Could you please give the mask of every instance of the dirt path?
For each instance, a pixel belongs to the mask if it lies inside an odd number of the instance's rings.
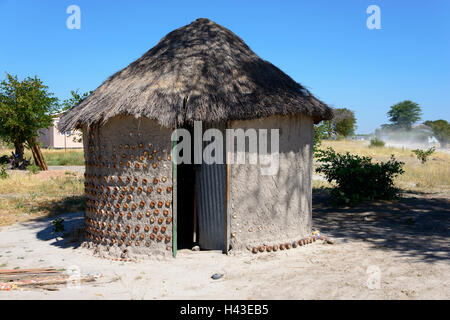
[[[49,267],[70,269],[77,266],[83,274],[103,274],[102,278],[93,283],[83,284],[81,288],[59,287],[59,291],[29,290],[0,291],[0,299],[242,299],[450,299],[449,199],[410,194],[396,203],[376,203],[348,209],[335,210],[327,204],[325,194],[316,194],[314,200],[314,226],[338,241],[334,245],[324,244],[320,241],[306,246],[275,253],[231,255],[227,256],[217,252],[206,252],[180,251],[177,259],[155,260],[143,262],[119,262],[100,259],[92,256],[90,251],[79,247],[77,243],[58,242],[51,238],[49,220],[44,219],[11,226],[0,229],[0,265],[2,269]],[[64,215],[68,226],[76,226],[82,222],[79,214]],[[213,273],[224,273],[224,277],[216,281],[210,278]]]
[[[51,171],[57,171],[61,170],[68,171],[73,171],[78,173],[83,174],[85,170],[85,166],[48,166],[48,169]]]

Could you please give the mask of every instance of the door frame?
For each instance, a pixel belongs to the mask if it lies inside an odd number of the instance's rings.
[[[231,204],[231,200],[229,196],[230,192],[230,174],[229,153],[227,149],[226,130],[225,132],[224,142],[225,148],[226,174],[225,197],[225,219],[224,242],[223,253],[228,254],[230,249],[231,221],[232,208]],[[178,211],[177,202],[177,166],[175,158],[177,154],[177,140],[178,138],[175,132],[174,136],[176,141],[173,141],[172,156],[172,195],[172,249],[173,257],[176,258],[177,252],[177,215]],[[226,129],[230,127],[230,121],[227,121],[225,125]],[[195,212],[193,216],[198,217],[197,212]],[[197,196],[194,192],[195,198]],[[197,211],[197,207],[194,209]],[[194,199],[195,203],[196,199]]]
[[[175,157],[176,157],[177,136],[176,130],[174,136],[176,141],[173,141],[173,146],[172,150],[173,150],[171,158],[172,162],[172,253],[174,258],[176,258],[177,252],[177,166]]]

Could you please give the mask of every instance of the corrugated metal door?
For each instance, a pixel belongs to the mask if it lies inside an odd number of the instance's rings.
[[[227,170],[224,158],[224,164],[207,164],[203,163],[196,167],[196,190],[197,204],[199,245],[202,249],[217,250],[225,250],[226,214],[226,194]],[[203,132],[210,128],[218,129],[222,132],[224,141],[223,152],[225,157],[226,152],[225,145],[225,132],[226,124],[207,124],[203,123]],[[204,146],[210,143],[204,142]]]

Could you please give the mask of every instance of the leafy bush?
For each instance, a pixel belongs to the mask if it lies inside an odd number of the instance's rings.
[[[7,164],[9,163],[9,157],[7,155],[3,155],[1,156],[0,157],[0,165]]]
[[[64,224],[65,220],[63,218],[59,218],[59,217],[52,221],[53,229],[52,231],[55,236],[55,238],[58,242],[58,238],[59,236],[63,237],[63,234],[65,230]]]
[[[412,151],[421,162],[423,164],[427,161],[428,157],[435,152],[435,148],[434,146],[426,150],[416,149]]]
[[[0,179],[4,179],[8,178],[9,175],[8,174],[5,169],[5,165],[2,165],[0,169]]]
[[[353,135],[356,128],[356,119],[354,111],[350,110],[346,108],[339,108],[334,110],[334,118],[331,120],[334,133],[337,135],[338,139],[343,139],[351,135]]]
[[[403,167],[404,163],[396,160],[392,154],[388,162],[372,163],[372,157],[353,155],[349,153],[343,154],[336,153],[331,147],[326,150],[317,151],[319,156],[317,160],[320,164],[316,171],[324,174],[329,183],[333,181],[337,184],[332,190],[331,194],[336,205],[349,204],[354,204],[366,200],[382,199],[389,200],[395,198],[399,191],[394,185],[393,179],[398,175],[404,173]]]
[[[383,147],[385,144],[385,142],[380,139],[376,138],[370,140],[370,147]]]
[[[65,220],[62,218],[56,218],[56,219],[52,221],[53,229],[53,233],[61,233],[65,231],[64,222]]]
[[[331,121],[322,121],[321,123],[317,124],[314,125],[314,134],[313,139],[314,137],[313,152],[314,154],[318,151],[321,145],[323,139],[329,138],[331,136],[332,132],[332,125]]]
[[[446,148],[450,141],[450,123],[445,120],[441,119],[440,120],[432,121],[425,121],[424,124],[429,127],[430,127],[433,132],[434,135],[439,142],[441,146],[441,148]]]
[[[26,168],[31,174],[35,174],[39,172],[40,170],[40,169],[37,165],[33,164],[26,167]]]

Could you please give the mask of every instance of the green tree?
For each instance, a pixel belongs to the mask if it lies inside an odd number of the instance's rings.
[[[424,124],[429,127],[430,127],[435,137],[439,142],[442,148],[445,148],[448,144],[450,140],[450,123],[445,120],[439,119],[441,120],[429,121],[425,121]]]
[[[396,104],[390,107],[392,108],[387,113],[389,119],[395,127],[403,129],[410,130],[413,124],[421,119],[421,108],[417,103],[407,100]]]
[[[94,91],[91,91],[83,93],[79,93],[79,89],[76,90],[72,90],[71,93],[71,95],[72,97],[63,101],[61,111],[65,111],[72,108],[78,104],[82,101]]]
[[[18,164],[23,162],[25,144],[32,149],[36,164],[40,166],[39,162],[42,161],[44,166],[46,167],[36,139],[39,129],[49,127],[52,123],[52,115],[58,108],[58,101],[43,83],[36,75],[34,78],[29,77],[19,82],[17,77],[6,73],[6,79],[1,81],[0,86],[0,137],[6,142],[13,143],[15,150],[15,155]]]
[[[346,108],[340,108],[334,110],[334,117],[332,121],[333,129],[334,133],[339,136],[343,137],[347,137],[353,134],[355,130],[356,126],[356,119],[355,115],[353,111]]]
[[[331,120],[328,121],[323,121],[319,123],[314,125],[314,143],[313,147],[314,153],[316,153],[321,144],[321,140],[331,137],[332,133],[332,127]]]
[[[71,95],[72,97],[63,101],[61,111],[65,111],[70,109],[76,106],[77,105],[92,93],[94,91],[91,91],[83,93],[79,93],[79,89],[71,91]],[[82,134],[83,133],[79,132],[73,138],[74,143],[75,142],[81,142],[82,140]]]

